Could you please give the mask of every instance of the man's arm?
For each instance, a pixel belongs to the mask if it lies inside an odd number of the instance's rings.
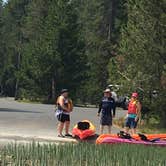
[[[142,106],[141,106],[140,102],[137,102],[137,115],[136,120],[137,120],[141,118],[141,110]]]
[[[100,113],[102,108],[102,102],[100,102],[98,112],[98,117]]]
[[[116,103],[114,99],[113,100],[113,109],[112,107],[113,111],[113,117],[115,117],[116,111]]]

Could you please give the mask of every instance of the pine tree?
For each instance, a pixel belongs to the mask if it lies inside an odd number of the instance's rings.
[[[124,56],[125,60],[125,65],[123,74],[128,75],[129,79],[129,85],[132,90],[139,88],[143,89],[146,96],[147,92],[148,94],[147,98],[151,104],[153,98],[148,98],[149,94],[151,97],[151,91],[155,90],[159,91],[158,99],[154,100],[151,106],[155,113],[159,115],[159,113],[161,110],[162,117],[165,116],[163,108],[160,101],[160,111],[157,105],[159,99],[163,98],[162,94],[164,90],[161,84],[161,81],[164,69],[165,59],[164,55],[165,53],[164,45],[165,41],[164,34],[165,34],[164,21],[165,15],[163,6],[165,5],[165,1],[149,0],[151,1],[143,0],[136,1],[134,0],[129,0],[127,4],[128,13],[128,17],[127,26],[123,29],[122,34],[121,48],[121,52]]]
[[[20,69],[21,61],[21,57],[22,45],[23,41],[21,29],[22,25],[22,18],[24,17],[25,13],[25,6],[27,5],[28,1],[22,1],[16,0],[18,1],[10,1],[6,4],[4,5],[3,12],[3,24],[1,34],[2,32],[3,60],[4,66],[1,81],[3,85],[2,85],[6,95],[13,96],[17,96],[18,90],[18,84],[19,80],[17,78],[17,73]]]
[[[85,74],[84,70],[86,61],[85,62],[86,57],[84,55],[84,43],[79,39],[80,31],[80,27],[77,21],[77,12],[74,4],[64,0],[65,1],[47,1],[47,3],[43,1],[41,2],[32,2],[28,8],[28,14],[25,19],[24,34],[28,41],[25,47],[25,60],[26,64],[23,73],[27,73],[25,80],[30,81],[29,84],[33,85],[34,89],[26,86],[24,89],[29,93],[36,92],[36,94],[51,96],[53,99],[55,95],[58,95],[58,93],[55,94],[55,89],[57,93],[62,87],[68,87],[71,91],[73,96],[75,96],[77,92],[75,91],[81,86],[83,78]],[[45,4],[45,8],[43,10],[43,3]],[[38,10],[36,12],[36,6],[38,6]],[[40,3],[40,5],[36,5]]]

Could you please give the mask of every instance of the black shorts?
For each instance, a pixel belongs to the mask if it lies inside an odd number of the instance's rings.
[[[59,121],[63,123],[67,121],[70,121],[70,115],[61,113],[62,114],[57,115],[58,122]]]
[[[112,126],[112,116],[101,116],[100,124],[104,126],[104,125],[111,126]]]

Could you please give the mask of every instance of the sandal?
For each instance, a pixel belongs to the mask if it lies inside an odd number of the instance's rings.
[[[65,134],[66,137],[72,137],[72,135],[70,134]]]
[[[59,134],[58,137],[64,138],[65,136]]]

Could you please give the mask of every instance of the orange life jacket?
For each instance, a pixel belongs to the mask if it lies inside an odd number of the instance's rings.
[[[129,105],[128,106],[128,114],[137,114],[137,101],[130,101]]]

